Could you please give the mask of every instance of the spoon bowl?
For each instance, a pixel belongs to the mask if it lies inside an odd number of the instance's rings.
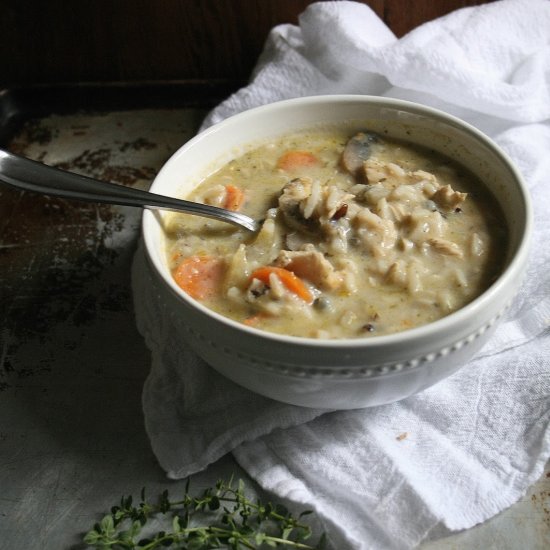
[[[241,227],[253,232],[259,230],[259,222],[241,213],[221,208],[180,199],[97,180],[81,175],[61,170],[23,157],[4,150],[0,150],[0,181],[13,187],[27,191],[77,200],[140,207],[150,209],[161,209],[184,212],[190,214],[214,219]]]

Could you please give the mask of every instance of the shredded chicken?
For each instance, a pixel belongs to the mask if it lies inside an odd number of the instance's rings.
[[[329,261],[320,252],[316,251],[314,245],[308,244],[300,251],[288,251],[284,250],[280,252],[276,260],[275,264],[285,268],[295,273],[296,275],[309,281],[317,287],[321,289],[335,289],[341,286],[343,281],[343,277],[341,273],[337,272]]]
[[[464,193],[453,190],[450,185],[446,185],[435,192],[430,198],[443,210],[449,212],[453,211],[463,203],[467,197],[467,193]]]

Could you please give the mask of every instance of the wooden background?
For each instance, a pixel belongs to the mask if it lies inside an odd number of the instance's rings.
[[[0,87],[56,83],[160,80],[242,80],[247,78],[261,50],[269,29],[280,23],[297,23],[298,15],[312,2],[305,0],[48,0],[0,0]],[[384,20],[397,36],[401,36],[418,25],[461,7],[485,3],[473,0],[362,0]]]

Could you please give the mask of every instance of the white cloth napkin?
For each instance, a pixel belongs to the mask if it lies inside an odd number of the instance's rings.
[[[414,397],[372,409],[332,412],[294,407],[257,396],[221,377],[178,341],[144,267],[141,249],[134,261],[133,282],[138,326],[152,352],[152,369],[144,388],[143,399],[146,427],[156,457],[172,479],[198,472],[229,451],[260,485],[282,497],[315,508],[335,549],[385,549],[414,547],[437,527],[453,530],[465,529],[483,521],[517,501],[540,475],[550,454],[550,215],[550,2],[543,0],[505,0],[458,11],[422,26],[398,40],[368,6],[352,2],[324,2],[311,5],[300,17],[299,26],[281,25],[272,30],[249,85],[229,98],[209,115],[204,127],[242,110],[284,98],[329,93],[373,94],[402,98],[433,106],[463,118],[491,136],[516,162],[530,187],[535,209],[535,235],[527,278],[513,307],[491,341],[472,362],[450,378]]]

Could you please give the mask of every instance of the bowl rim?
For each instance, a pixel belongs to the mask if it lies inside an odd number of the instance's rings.
[[[512,175],[516,183],[522,199],[522,205],[525,215],[522,234],[514,255],[495,281],[481,294],[461,308],[435,321],[409,329],[389,334],[350,338],[317,338],[288,335],[266,331],[248,326],[215,312],[189,296],[175,284],[172,278],[165,276],[165,270],[152,251],[157,247],[149,228],[156,222],[153,211],[145,209],[142,218],[142,234],[147,258],[162,280],[178,298],[194,309],[234,330],[241,331],[253,337],[283,344],[317,348],[366,349],[382,346],[411,344],[421,339],[433,336],[436,332],[444,332],[472,318],[476,318],[523,270],[528,258],[533,226],[533,209],[527,186],[521,174],[510,158],[491,138],[471,124],[453,115],[432,107],[406,100],[359,94],[337,94],[308,96],[282,100],[251,108],[233,115],[205,129],[183,144],[164,164],[151,185],[151,192],[160,184],[165,172],[200,141],[207,139],[213,134],[223,130],[227,126],[231,126],[255,117],[259,114],[303,104],[310,105],[336,103],[361,103],[405,111],[409,113],[432,118],[465,131],[484,144],[502,162]],[[244,140],[240,145],[248,144]]]

